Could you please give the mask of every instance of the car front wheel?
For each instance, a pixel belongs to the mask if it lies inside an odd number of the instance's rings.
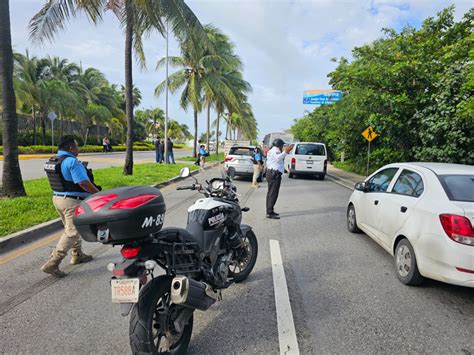
[[[394,261],[398,279],[403,283],[407,285],[413,285],[411,286],[419,285],[423,282],[424,278],[419,272],[417,265],[416,257],[413,248],[410,243],[407,239],[402,239],[397,245],[395,250]]]
[[[347,226],[348,230],[352,233],[359,233],[362,231],[358,228],[357,223],[356,213],[355,210],[354,205],[350,204],[347,211]]]

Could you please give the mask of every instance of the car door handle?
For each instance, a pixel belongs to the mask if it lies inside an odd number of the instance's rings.
[[[379,201],[377,200],[375,200],[374,203],[376,205],[378,205]]]
[[[402,206],[400,210],[403,214],[404,213],[407,211],[407,207],[403,206]]]

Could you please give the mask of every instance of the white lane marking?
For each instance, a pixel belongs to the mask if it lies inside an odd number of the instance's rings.
[[[280,249],[279,242],[276,240],[270,240],[270,248],[275,298],[279,338],[280,354],[299,354],[299,350],[292,312],[289,297],[288,290]]]

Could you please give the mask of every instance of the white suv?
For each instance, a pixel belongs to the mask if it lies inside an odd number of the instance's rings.
[[[254,170],[252,158],[254,153],[255,146],[234,146],[230,148],[229,152],[226,156],[224,165],[226,170],[231,167],[235,169],[235,176],[245,176],[249,177],[253,176],[253,172]],[[261,183],[262,176],[257,180]]]
[[[327,151],[324,143],[308,142],[300,142],[295,144],[293,148],[285,158],[285,169],[288,173],[290,178],[292,178],[296,175],[313,175],[319,177],[322,181],[325,177],[327,169]]]

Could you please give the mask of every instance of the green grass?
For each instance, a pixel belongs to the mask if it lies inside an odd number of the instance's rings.
[[[224,153],[221,153],[217,154],[213,153],[208,157],[206,157],[206,162],[224,161]],[[197,158],[189,157],[182,157],[184,158],[179,158],[176,160],[185,161],[195,161],[196,159]]]
[[[24,229],[59,217],[52,203],[52,192],[46,178],[40,179],[28,180],[24,182],[27,196],[13,199],[0,199],[0,237],[19,231]],[[138,164],[134,166],[134,175],[125,177],[122,173],[123,167],[116,167],[94,170],[95,181],[105,189],[122,186],[137,185],[150,185],[162,182],[179,175],[179,171],[184,165],[160,165],[152,163]],[[191,166],[191,170],[197,169],[197,167]]]
[[[332,161],[331,164],[337,168],[341,169],[345,171],[355,173],[364,176],[366,176],[367,171],[367,167],[366,166],[362,166],[350,161],[341,162],[339,161]]]

